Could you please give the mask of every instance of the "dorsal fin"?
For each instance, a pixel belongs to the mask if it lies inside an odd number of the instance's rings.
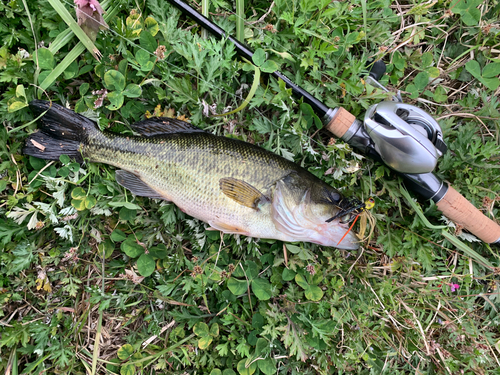
[[[205,131],[187,122],[177,119],[173,118],[161,117],[155,117],[153,118],[147,119],[134,124],[130,125],[133,130],[137,132],[141,135],[145,137],[155,137],[164,135],[168,134],[179,133],[184,133],[205,132]]]

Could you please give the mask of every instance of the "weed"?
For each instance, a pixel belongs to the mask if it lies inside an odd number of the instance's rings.
[[[308,105],[293,97],[283,83],[264,73],[277,68],[331,107],[341,105],[356,115],[388,95],[363,83],[367,60],[382,58],[388,63],[388,72],[381,81],[393,90],[402,90],[406,101],[424,107],[440,121],[450,151],[440,159],[436,172],[491,217],[499,217],[499,124],[498,77],[499,9],[497,3],[472,1],[393,3],[387,0],[338,2],[311,0],[239,1],[234,14],[232,2],[217,0],[203,3],[211,18],[230,34],[236,34],[257,51],[252,64],[239,60],[230,41],[200,38],[200,28],[163,0],[101,2],[109,29],[99,32],[94,43],[101,57],[87,44],[83,45],[61,17],[60,5],[76,19],[73,2],[15,0],[0,4],[0,112],[3,125],[0,138],[0,369],[14,373],[203,373],[215,375],[291,373],[392,373],[495,373],[500,365],[499,262],[498,252],[457,228],[451,230],[468,245],[442,233],[442,226],[452,228],[432,203],[415,203],[389,168],[364,159],[347,145],[319,129],[319,120]],[[34,98],[50,99],[96,120],[101,128],[132,135],[129,125],[152,113],[181,117],[213,133],[252,142],[296,162],[346,194],[363,200],[374,195],[376,224],[372,239],[357,254],[307,243],[288,244],[206,231],[204,223],[190,218],[170,203],[134,196],[116,183],[112,166],[75,163],[67,157],[50,163],[20,154],[21,145],[36,126],[26,104]],[[237,110],[228,116],[212,116]]]

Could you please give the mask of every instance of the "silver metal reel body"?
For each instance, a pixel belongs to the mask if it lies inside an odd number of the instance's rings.
[[[442,131],[439,125],[429,114],[417,107],[399,102],[385,101],[369,107],[364,118],[364,127],[367,134],[372,141],[372,145],[386,164],[398,172],[414,174],[429,173],[433,171],[437,163],[438,158],[447,150],[443,138]]]

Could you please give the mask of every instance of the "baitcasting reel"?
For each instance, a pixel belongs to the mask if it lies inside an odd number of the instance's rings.
[[[438,158],[446,152],[447,147],[443,140],[443,136],[440,126],[429,114],[417,107],[399,102],[385,101],[369,107],[364,118],[364,126],[367,133],[373,142],[374,149],[388,166],[401,173],[419,174],[432,172],[436,166]]]

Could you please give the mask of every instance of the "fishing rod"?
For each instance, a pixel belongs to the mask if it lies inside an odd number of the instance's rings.
[[[309,104],[324,124],[326,129],[368,157],[385,164],[403,177],[407,186],[426,199],[432,199],[436,204],[438,209],[447,217],[487,243],[500,245],[500,226],[486,216],[451,186],[444,182],[433,173],[439,157],[447,151],[441,128],[435,119],[423,110],[415,106],[403,103],[401,95],[393,96],[392,101],[385,101],[372,105],[366,112],[362,121],[342,107],[330,108],[307,91],[296,84],[281,72],[277,70],[270,74],[284,81],[287,87],[291,89],[293,94]],[[219,39],[226,39],[233,43],[237,52],[240,56],[252,61],[253,51],[181,0],[167,0],[185,15],[192,19]],[[368,78],[369,83],[389,93],[390,91],[378,82],[385,72],[385,64],[378,60],[373,66]]]

